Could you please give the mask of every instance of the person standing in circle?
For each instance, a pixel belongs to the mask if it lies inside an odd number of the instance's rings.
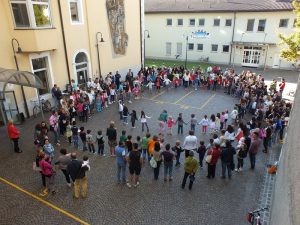
[[[13,120],[12,119],[8,121],[7,129],[9,138],[13,141],[14,145],[14,151],[17,153],[21,153],[23,152],[19,149],[19,145],[18,143],[20,136],[20,132],[15,126],[13,123]]]
[[[159,121],[159,134],[162,134],[163,135],[165,130],[165,126],[168,118],[168,114],[166,110],[163,110],[163,111],[160,115],[158,119]]]
[[[115,156],[115,148],[117,145],[117,132],[116,130],[114,121],[111,121],[110,124],[109,128],[107,128],[106,136],[108,137],[108,144],[110,148],[110,154],[111,156]]]
[[[189,155],[189,152],[192,151],[196,151],[197,149],[197,145],[198,143],[197,138],[194,134],[194,131],[190,130],[189,133],[189,135],[185,137],[184,141],[183,146],[182,146],[185,151],[185,153],[186,159]]]

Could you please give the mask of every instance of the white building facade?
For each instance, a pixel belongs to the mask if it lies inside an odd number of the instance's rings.
[[[279,32],[288,35],[294,30],[295,17],[291,6],[283,9],[260,11],[254,11],[234,10],[230,9],[226,10],[218,8],[216,11],[202,9],[198,12],[190,12],[189,7],[185,10],[177,11],[176,6],[159,10],[160,5],[154,7],[148,6],[146,1],[145,12],[145,29],[149,31],[152,37],[146,40],[146,58],[177,60],[185,61],[187,55],[187,61],[206,62],[219,64],[266,68],[277,68],[288,69],[292,68],[292,63],[287,62],[279,57],[280,50],[283,46],[277,45],[280,41],[278,37]]]

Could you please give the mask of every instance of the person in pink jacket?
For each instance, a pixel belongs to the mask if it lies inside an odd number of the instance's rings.
[[[51,190],[52,195],[53,194],[57,193],[56,192],[53,187],[54,187],[54,177],[55,173],[51,164],[51,160],[49,156],[43,153],[42,152],[41,158],[42,156],[42,160],[40,160],[39,165],[39,166],[41,169],[42,174],[46,177],[46,186],[45,190],[42,191],[43,196],[47,195]]]

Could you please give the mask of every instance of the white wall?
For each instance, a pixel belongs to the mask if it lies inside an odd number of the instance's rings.
[[[228,64],[230,59],[230,53],[222,52],[223,45],[230,45],[232,40],[238,42],[279,43],[278,33],[283,33],[287,35],[293,31],[293,24],[295,16],[292,11],[286,11],[284,12],[259,12],[255,13],[251,12],[240,13],[236,13],[236,19],[235,32],[233,38],[234,13],[176,13],[154,14],[145,14],[145,29],[149,30],[151,38],[146,40],[146,57],[150,58],[175,59],[176,51],[176,43],[181,42],[183,48],[182,55],[178,60],[185,60],[186,41],[184,35],[190,35],[194,32],[201,30],[211,33],[207,38],[190,39],[189,42],[195,44],[193,51],[188,51],[188,61],[198,61],[200,57],[209,57],[209,61],[215,63]],[[265,59],[268,67],[272,67],[274,59],[279,57],[280,47],[275,45],[269,47],[269,52],[266,45],[262,45],[263,50],[259,66],[264,66]],[[235,62],[237,65],[241,65],[243,49],[236,49]],[[258,23],[259,19],[266,19],[266,23],[265,32],[257,32]],[[254,32],[246,32],[247,23],[248,19],[255,19]],[[279,28],[279,20],[289,18],[288,28]],[[172,42],[172,51],[170,56],[166,55],[166,42]],[[216,53],[211,51],[211,44],[218,44],[218,52]],[[280,67],[290,67],[290,64],[281,59],[280,62]],[[215,18],[220,18],[220,27],[213,26],[213,22]],[[226,27],[225,23],[225,19],[232,19],[232,27]],[[205,26],[198,26],[198,20],[203,17],[205,20]],[[189,26],[189,19],[196,19],[196,26]],[[203,43],[203,51],[197,51],[197,43]],[[183,26],[177,26],[177,20],[178,18],[183,19]],[[167,26],[167,17],[172,19],[172,26]]]

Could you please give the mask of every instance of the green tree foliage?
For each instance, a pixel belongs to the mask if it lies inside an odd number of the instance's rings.
[[[286,46],[280,51],[280,56],[288,61],[293,62],[299,62],[300,58],[300,4],[297,0],[293,0],[292,5],[293,3],[294,11],[295,15],[296,13],[296,20],[294,26],[295,31],[288,36],[282,35],[284,34],[279,34],[279,37],[281,40],[280,44]]]

